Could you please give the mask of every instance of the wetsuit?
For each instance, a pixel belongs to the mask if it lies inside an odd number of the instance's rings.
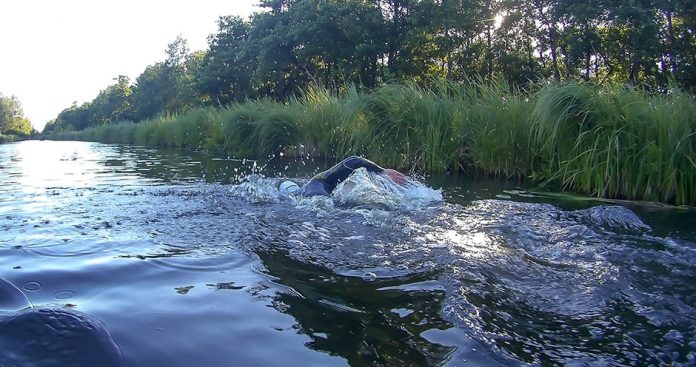
[[[338,184],[348,178],[353,171],[359,168],[365,168],[368,172],[381,173],[385,170],[383,168],[368,160],[357,156],[352,156],[345,159],[328,170],[320,173],[315,176],[302,187],[301,195],[306,197],[320,195],[331,196],[331,192],[335,189]]]

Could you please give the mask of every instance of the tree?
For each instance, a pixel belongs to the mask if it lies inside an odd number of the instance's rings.
[[[289,28],[295,59],[300,69],[310,76],[312,80],[328,88],[334,88],[347,83],[364,84],[372,87],[376,84],[378,60],[384,51],[381,13],[375,5],[367,1],[358,0],[335,2],[316,0],[297,1],[289,10]]]
[[[173,109],[179,112],[189,110],[201,105],[205,100],[198,88],[198,80],[204,60],[206,56],[206,51],[197,51],[188,54],[185,59],[183,65],[183,69],[176,88],[177,92],[173,104]]]
[[[117,82],[101,91],[98,95],[92,102],[90,106],[91,112],[91,121],[88,122],[88,126],[96,126],[126,120],[132,120],[133,114],[131,101],[132,89],[130,85],[130,81],[127,76],[121,75],[113,79]]]
[[[228,16],[218,19],[218,32],[209,38],[209,50],[205,55],[197,75],[196,88],[209,102],[213,102],[219,105],[223,105],[242,100],[251,94],[251,75],[253,71],[253,67],[247,47],[250,24],[239,17]]]
[[[72,106],[61,111],[53,122],[47,125],[48,130],[44,129],[46,131],[82,130],[90,126],[91,121],[93,121],[93,111],[91,108],[91,102],[84,103],[78,107],[77,102],[73,102]]]
[[[256,65],[252,75],[252,82],[254,86],[254,94],[261,96],[268,96],[281,99],[289,97],[297,91],[298,86],[306,85],[310,82],[310,78],[301,67],[296,58],[296,46],[290,34],[290,22],[289,9],[292,3],[288,1],[262,1],[260,5],[272,7],[270,12],[257,13],[252,17],[248,40],[245,49]]]
[[[566,77],[573,79],[581,78],[587,81],[598,74],[598,64],[601,47],[601,36],[598,30],[604,22],[605,4],[602,0],[588,0],[583,2],[567,1],[559,2],[559,12],[564,28],[559,37],[560,43],[564,45],[563,49]]]
[[[179,36],[168,45],[165,51],[167,55],[167,60],[146,67],[145,71],[138,76],[132,93],[133,115],[136,121],[150,118],[163,113],[175,113],[184,111],[200,104],[200,98],[194,80],[202,63],[203,54],[190,52],[186,40]]]
[[[15,96],[7,97],[3,96],[0,92],[0,135],[29,135],[34,131],[28,119],[24,117],[24,113],[20,102]]]
[[[153,117],[159,113],[164,112],[167,104],[168,92],[172,86],[164,73],[164,63],[160,62],[153,65],[147,66],[143,72],[136,79],[132,97],[134,119],[138,121]]]
[[[539,79],[580,80],[599,83],[616,82],[646,86],[661,91],[668,90],[673,82],[696,91],[696,0],[589,0],[581,2],[573,0],[260,0],[260,6],[265,9],[246,20],[231,15],[218,19],[218,31],[210,37],[207,51],[191,52],[184,38],[178,37],[166,47],[166,59],[146,67],[131,86],[123,76],[100,93],[94,100],[80,106],[74,105],[62,111],[51,128],[81,128],[125,119],[142,120],[161,114],[179,113],[204,104],[225,105],[248,98],[270,98],[283,100],[314,83],[336,91],[348,83],[370,88],[393,79],[405,79],[424,82],[433,78],[446,78],[450,80],[480,79],[485,80],[504,79],[516,87]]]

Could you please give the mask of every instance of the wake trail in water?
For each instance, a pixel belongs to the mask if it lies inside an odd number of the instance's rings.
[[[549,204],[524,203],[505,200],[477,200],[466,206],[443,203],[442,192],[417,183],[404,189],[366,172],[357,172],[337,187],[331,198],[320,197],[285,200],[277,193],[275,179],[256,178],[231,189],[233,196],[245,197],[252,202],[286,203],[261,216],[257,230],[266,236],[255,244],[263,248],[270,242],[274,250],[283,249],[296,260],[326,267],[339,274],[371,280],[417,274],[437,274],[437,285],[447,293],[441,311],[446,318],[481,339],[493,350],[529,363],[600,363],[612,365],[647,363],[689,364],[696,361],[696,315],[694,293],[696,281],[696,246],[689,240],[659,237],[631,210],[620,206],[604,205],[582,210],[565,211]]]

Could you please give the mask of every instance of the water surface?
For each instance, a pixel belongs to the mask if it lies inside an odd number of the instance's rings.
[[[442,190],[444,200],[413,203],[411,195],[391,206],[334,201],[300,202],[283,198],[272,189],[281,176],[303,181],[328,164],[324,162],[272,160],[271,164],[171,150],[77,142],[28,142],[0,145],[0,279],[0,365],[40,365],[216,366],[239,365],[367,366],[634,365],[696,365],[696,216],[693,211],[642,204],[606,202],[535,193],[493,180],[443,176],[422,178],[425,184]]]

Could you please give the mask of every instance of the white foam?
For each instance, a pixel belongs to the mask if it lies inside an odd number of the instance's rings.
[[[430,188],[416,181],[409,180],[408,184],[403,187],[396,184],[384,175],[372,174],[362,167],[355,171],[344,181],[340,183],[332,193],[333,200],[340,205],[356,206],[365,205],[373,205],[385,207],[391,210],[400,209],[412,210],[425,207],[443,201],[442,191]]]
[[[249,202],[255,203],[264,202],[280,202],[282,197],[277,188],[277,180],[263,177],[263,176],[256,174],[248,175],[245,181],[237,185],[232,185],[229,191],[235,196],[239,197]]]

